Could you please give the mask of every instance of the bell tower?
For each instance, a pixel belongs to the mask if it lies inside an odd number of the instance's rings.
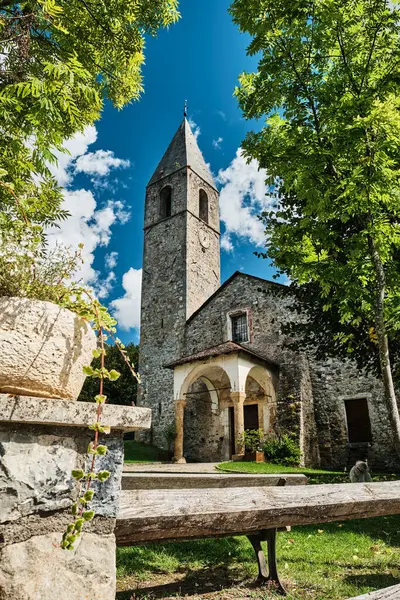
[[[153,443],[165,446],[164,435],[167,427],[174,422],[173,379],[172,371],[164,366],[184,355],[185,321],[220,287],[219,206],[219,196],[212,176],[185,117],[146,187],[142,293],[141,308],[140,361],[139,368],[142,380],[138,403],[153,409]]]

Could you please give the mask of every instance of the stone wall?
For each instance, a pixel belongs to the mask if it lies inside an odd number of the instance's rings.
[[[186,354],[189,355],[229,340],[228,313],[237,310],[248,310],[249,314],[251,342],[243,345],[280,364],[280,371],[278,395],[278,426],[295,434],[302,450],[304,462],[308,465],[321,465],[330,468],[343,468],[347,463],[349,449],[348,442],[344,398],[362,395],[367,395],[372,428],[373,442],[369,452],[369,458],[372,468],[398,468],[398,462],[391,439],[381,381],[358,370],[350,363],[334,360],[319,362],[300,353],[293,353],[287,349],[287,339],[282,333],[282,325],[294,316],[290,310],[291,298],[282,286],[243,274],[236,274],[196,313],[187,322],[185,336]],[[283,290],[283,295],[275,293],[279,288]]]
[[[103,440],[109,452],[96,460],[96,470],[110,470],[111,476],[105,483],[93,482],[92,488],[96,492],[91,506],[97,515],[92,521],[84,525],[82,537],[75,542],[75,550],[62,550],[60,544],[67,525],[72,522],[71,507],[79,495],[79,485],[71,475],[72,469],[85,468],[88,444],[94,438],[87,426],[95,421],[96,404],[90,403],[89,410],[86,404],[61,400],[0,396],[0,600],[80,600],[85,597],[100,600],[115,600],[116,587],[115,540],[114,532],[119,504],[123,463],[123,431],[150,426],[150,412],[132,407],[111,407],[114,416],[112,420],[118,426]],[[60,414],[64,419],[64,425],[60,424]]]
[[[220,285],[219,271],[220,267],[218,201],[218,193],[189,168],[185,167],[158,181],[149,186],[146,193],[145,228],[141,312],[141,328],[139,370],[141,377],[138,399],[138,405],[152,408],[153,424],[151,435],[142,435],[138,437],[161,447],[166,447],[165,431],[175,420],[175,408],[173,396],[173,371],[164,367],[184,354],[184,335],[187,316],[200,306]],[[170,217],[161,219],[159,212],[159,195],[165,184],[172,187],[172,212]],[[199,187],[207,192],[209,204],[209,226],[199,218]]]
[[[184,456],[188,461],[203,462],[218,462],[222,457],[229,458],[229,422],[228,408],[220,408],[216,394],[210,394],[204,383],[199,380],[191,387],[190,392],[196,392],[187,396],[184,420]]]

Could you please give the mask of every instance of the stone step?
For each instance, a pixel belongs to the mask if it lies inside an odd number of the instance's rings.
[[[307,477],[301,474],[253,474],[203,473],[183,473],[142,472],[138,473],[123,473],[122,480],[122,490],[149,489],[175,489],[220,488],[277,486],[279,481],[285,479],[285,485],[305,485],[307,482]]]

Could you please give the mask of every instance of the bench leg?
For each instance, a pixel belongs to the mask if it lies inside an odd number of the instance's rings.
[[[252,545],[256,555],[257,559],[259,573],[256,582],[259,585],[269,585],[279,594],[286,595],[286,591],[280,581],[277,569],[276,556],[276,529],[267,529],[258,534],[247,536]],[[268,553],[268,572],[264,552],[260,543],[265,540],[267,541]]]

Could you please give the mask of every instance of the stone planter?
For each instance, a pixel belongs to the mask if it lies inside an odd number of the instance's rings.
[[[0,393],[75,400],[81,391],[85,378],[82,367],[92,362],[92,351],[96,346],[96,336],[89,324],[70,311],[49,302],[19,298],[1,297],[0,302]]]

